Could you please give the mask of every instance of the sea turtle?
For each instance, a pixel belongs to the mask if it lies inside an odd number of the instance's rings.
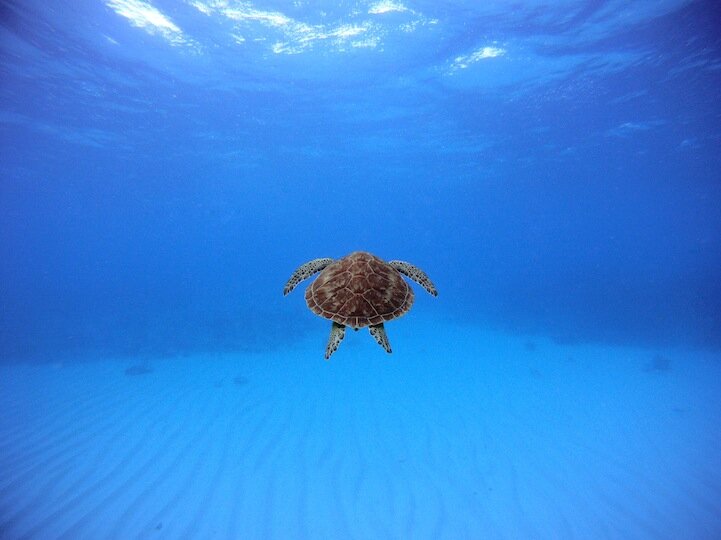
[[[308,307],[316,314],[332,321],[332,327],[324,358],[328,359],[338,347],[345,334],[345,327],[350,326],[355,330],[368,325],[370,333],[387,352],[392,353],[383,323],[401,316],[408,312],[414,301],[414,292],[401,276],[405,275],[422,286],[434,297],[438,294],[434,285],[423,271],[411,264],[397,260],[386,262],[368,252],[356,251],[340,259],[320,258],[305,263],[294,272],[284,287],[283,295],[287,295],[302,281],[319,272],[321,273],[306,290],[305,297]]]

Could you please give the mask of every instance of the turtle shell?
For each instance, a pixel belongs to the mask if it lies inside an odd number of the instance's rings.
[[[414,293],[398,271],[379,258],[367,252],[355,252],[328,265],[306,290],[305,297],[308,307],[319,316],[356,329],[370,325],[376,325],[400,317],[410,309],[414,300]]]

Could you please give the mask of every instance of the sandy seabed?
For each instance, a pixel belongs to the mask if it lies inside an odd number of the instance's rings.
[[[319,322],[318,333],[296,347],[266,353],[149,360],[150,373],[131,369],[138,359],[100,359],[96,362],[0,366],[0,537],[4,539],[255,538],[399,538],[588,538],[721,539],[721,353],[557,345],[542,339],[510,336],[452,324],[428,324],[409,318],[387,325],[394,353],[389,357],[365,331],[349,332],[330,362],[322,360],[328,328]]]

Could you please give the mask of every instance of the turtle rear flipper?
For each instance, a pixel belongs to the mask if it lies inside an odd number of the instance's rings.
[[[375,338],[379,345],[381,345],[385,349],[388,354],[392,352],[389,341],[386,334],[383,323],[369,326],[369,330],[371,335]]]
[[[341,325],[334,321],[332,325],[331,331],[325,354],[325,359],[328,360],[332,354],[336,351],[340,343],[343,339],[345,334],[345,326]]]

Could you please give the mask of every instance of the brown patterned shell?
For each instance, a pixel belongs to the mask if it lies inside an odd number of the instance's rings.
[[[357,328],[374,325],[400,317],[410,309],[414,300],[414,293],[398,271],[377,257],[369,253],[359,251],[351,254],[328,265],[306,290],[305,297],[308,307],[316,314],[346,326]]]

